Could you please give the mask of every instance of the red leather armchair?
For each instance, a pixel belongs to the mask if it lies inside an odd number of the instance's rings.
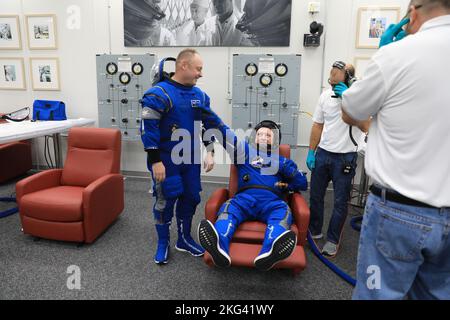
[[[267,226],[263,222],[255,221],[246,221],[239,226],[235,233],[230,246],[230,255],[233,266],[255,267],[253,263],[261,248],[265,232]],[[309,222],[310,213],[309,208],[305,200],[300,193],[296,193],[289,195],[286,199],[291,209],[294,219],[294,223],[290,229],[297,234],[297,247],[290,257],[276,264],[273,268],[280,268],[291,269],[295,275],[301,272],[306,266],[306,259],[304,250]],[[230,198],[234,196],[237,191],[237,181],[238,177],[236,167],[232,165],[230,171],[229,189],[218,189],[210,197],[205,206],[205,218],[214,223],[217,218],[217,214],[222,204]],[[290,158],[290,149],[289,145],[280,145],[280,154],[285,157]],[[211,256],[206,252],[204,256],[205,263],[210,267],[214,267],[214,263]]]
[[[18,142],[14,142],[5,144],[0,144],[0,183],[2,183],[19,176],[24,174],[32,168],[32,158],[31,145],[29,141],[22,141]]]
[[[91,243],[113,222],[124,209],[124,186],[123,177],[120,173],[121,141],[120,131],[112,129],[94,128],[73,128],[69,131],[67,155],[64,168],[44,171],[22,180],[16,184],[16,192],[23,232],[37,237],[56,240]]]

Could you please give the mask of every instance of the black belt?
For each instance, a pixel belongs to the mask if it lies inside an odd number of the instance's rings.
[[[237,194],[238,194],[247,190],[252,189],[260,189],[269,191],[273,193],[281,198],[283,198],[283,196],[282,192],[280,192],[274,189],[267,186],[259,185],[249,185],[239,189],[236,193]]]
[[[428,208],[439,209],[437,208],[432,206],[421,202],[416,200],[411,199],[400,194],[389,190],[390,189],[386,189],[385,198],[386,200],[394,202],[401,204]],[[369,190],[375,195],[379,197],[382,197],[382,189],[376,186],[372,185]]]

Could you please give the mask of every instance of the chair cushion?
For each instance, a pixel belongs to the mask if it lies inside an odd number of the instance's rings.
[[[20,208],[21,213],[26,216],[41,220],[59,222],[72,222],[81,221],[83,216],[83,207],[82,200],[84,188],[80,187],[64,186],[59,186],[52,188],[46,189],[28,194],[22,197]]]
[[[103,128],[72,128],[69,132],[67,155],[61,180],[61,185],[85,187],[102,176],[112,173],[120,173],[121,143],[121,135],[120,130]]]
[[[94,181],[103,176],[113,172],[113,160],[114,152],[111,150],[93,150],[71,147],[67,153],[67,157],[62,175],[61,182],[62,185],[86,187],[87,186]]]
[[[247,221],[240,224],[233,237],[233,241],[238,242],[258,243],[262,243],[267,225],[265,223],[257,221]],[[292,224],[291,229],[298,237],[299,230],[295,224]]]

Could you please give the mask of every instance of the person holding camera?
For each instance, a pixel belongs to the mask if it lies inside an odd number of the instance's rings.
[[[310,221],[309,230],[314,240],[323,238],[322,229],[324,222],[324,198],[329,182],[333,181],[334,193],[334,206],[327,233],[327,241],[322,250],[323,254],[332,257],[337,254],[342,231],[347,214],[347,204],[350,195],[352,180],[355,174],[357,157],[357,143],[362,140],[363,135],[361,131],[367,132],[369,126],[365,125],[360,128],[351,128],[342,120],[341,109],[341,100],[333,90],[338,83],[344,83],[348,88],[355,79],[355,70],[353,66],[337,60],[332,67],[329,80],[331,87],[321,94],[313,118],[314,123],[311,132],[309,150],[306,164],[311,171],[310,206]]]
[[[354,299],[441,299],[450,299],[450,140],[449,132],[450,104],[449,76],[450,72],[450,0],[414,0],[409,4],[407,15],[399,24],[389,26],[381,38],[380,49],[373,57],[367,68],[363,79],[342,94],[343,121],[350,124],[357,124],[372,116],[373,121],[365,159],[366,172],[373,182],[366,206],[361,230],[357,268],[357,282],[353,295]]]

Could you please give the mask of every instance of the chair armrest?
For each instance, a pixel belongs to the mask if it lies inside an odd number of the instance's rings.
[[[23,196],[27,194],[45,189],[54,187],[59,186],[63,169],[53,169],[49,170],[43,171],[21,180],[16,183],[16,196],[17,202],[20,206],[20,201]]]
[[[211,196],[206,203],[205,208],[205,218],[211,221],[211,222],[215,222],[217,217],[217,214],[219,210],[223,203],[229,199],[229,192],[227,189],[223,188],[215,191]]]
[[[111,224],[124,209],[124,185],[123,176],[120,174],[109,174],[94,181],[85,188],[83,192],[83,206],[85,233],[85,238],[86,242],[91,243],[105,228]]]
[[[307,231],[309,226],[310,214],[310,210],[308,205],[306,201],[300,193],[294,193],[290,199],[289,204],[292,211],[293,217],[299,231],[299,239],[297,239],[298,244],[304,245],[306,241]]]

